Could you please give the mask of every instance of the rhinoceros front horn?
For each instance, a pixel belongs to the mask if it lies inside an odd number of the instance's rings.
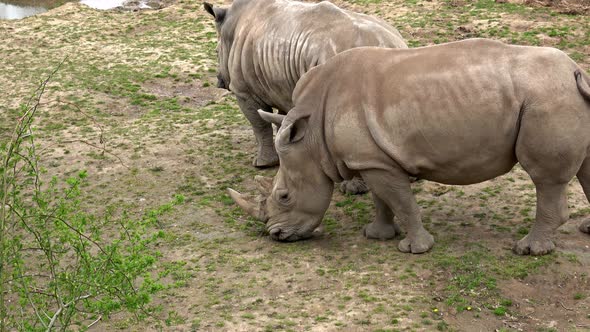
[[[253,200],[249,197],[247,195],[243,195],[236,191],[228,187],[228,192],[230,196],[235,203],[243,209],[246,213],[255,218],[263,222],[267,222],[268,220],[266,209],[265,198],[257,200]]]

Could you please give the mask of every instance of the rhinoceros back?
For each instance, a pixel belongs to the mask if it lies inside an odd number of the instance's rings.
[[[323,63],[332,56],[348,49],[363,46],[374,46],[396,48],[403,48],[407,47],[397,30],[380,20],[364,15],[345,11],[328,2],[312,4],[281,0],[256,0],[248,2],[236,1],[233,6],[239,5],[240,13],[231,13],[239,16],[235,26],[234,39],[230,53],[229,71],[232,83],[232,89],[236,94],[247,93],[266,104],[286,112],[292,108],[291,96],[297,82],[302,75],[315,66]]]
[[[590,143],[590,138],[583,133],[590,119],[587,103],[579,92],[579,79],[573,74],[581,68],[563,52],[552,48],[507,45],[497,41],[474,39],[409,50],[391,50],[376,48],[359,48],[341,53],[324,64],[313,69],[301,78],[293,94],[297,113],[305,111],[318,118],[323,117],[325,126],[325,139],[336,160],[341,159],[350,168],[356,170],[372,158],[379,161],[392,160],[409,173],[424,179],[448,184],[461,185],[481,182],[508,172],[517,161],[516,144],[522,136],[521,123],[527,125],[530,140],[532,131],[537,131],[557,142],[564,142],[561,130],[580,133],[573,136],[585,147]],[[325,86],[326,81],[335,82]]]

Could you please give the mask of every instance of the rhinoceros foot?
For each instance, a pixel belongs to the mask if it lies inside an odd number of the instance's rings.
[[[279,160],[278,156],[275,151],[275,153],[260,153],[254,158],[253,162],[253,166],[257,167],[258,168],[266,168],[273,167],[279,165]]]
[[[351,180],[343,181],[340,185],[340,190],[342,193],[354,195],[358,195],[363,194],[369,191],[369,189],[365,183],[361,178],[356,177]]]
[[[554,244],[549,238],[531,236],[531,234],[529,234],[517,242],[513,249],[514,253],[521,255],[534,255],[532,256],[544,255],[552,252],[555,248]]]
[[[369,239],[386,240],[393,239],[396,235],[400,233],[396,226],[392,223],[379,223],[375,221],[365,226],[363,230],[364,236]]]
[[[590,219],[589,219],[585,221],[579,226],[579,230],[582,232],[590,234]]]
[[[412,253],[417,254],[426,252],[432,248],[434,244],[434,239],[432,235],[427,231],[423,228],[422,228],[416,232],[413,237],[408,236],[400,241],[398,248],[401,252],[408,253]]]

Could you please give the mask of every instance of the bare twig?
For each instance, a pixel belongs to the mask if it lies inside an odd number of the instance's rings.
[[[83,140],[69,140],[65,141],[60,141],[59,143],[65,144],[78,143],[82,143],[97,149],[102,150],[102,152],[112,156],[115,157],[119,161],[121,165],[128,169],[130,169],[130,167],[125,164],[121,158],[117,155],[109,151],[104,148]]]
[[[54,102],[68,105],[73,107],[77,110],[76,111],[80,113],[90,120],[98,127],[100,131],[99,138],[99,142],[104,145],[104,129],[102,125],[92,116],[86,112],[81,109],[78,105],[67,101],[64,101],[60,99],[55,99]],[[44,104],[47,104],[51,102],[51,101],[48,102]]]
[[[97,319],[87,326],[88,329],[95,325],[97,323],[102,319],[102,315],[100,315]]]
[[[121,165],[128,169],[130,169],[123,161],[121,157],[107,150],[106,145],[106,141],[104,138],[104,128],[96,119],[86,112],[82,110],[79,106],[73,103],[57,99],[53,102],[65,104],[74,107],[76,111],[80,113],[93,122],[99,129],[99,143],[101,147],[84,140],[73,140],[63,141],[57,142],[61,144],[82,143],[97,149],[101,150],[103,154],[105,153],[114,157],[118,160]]]
[[[558,301],[559,304],[565,309],[569,311],[575,311],[574,309],[566,307],[563,303],[564,302]]]

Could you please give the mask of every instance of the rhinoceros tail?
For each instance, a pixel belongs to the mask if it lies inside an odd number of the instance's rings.
[[[584,78],[581,70],[580,69],[576,69],[574,73],[578,89],[581,94],[586,100],[590,101],[590,87],[587,82]]]

